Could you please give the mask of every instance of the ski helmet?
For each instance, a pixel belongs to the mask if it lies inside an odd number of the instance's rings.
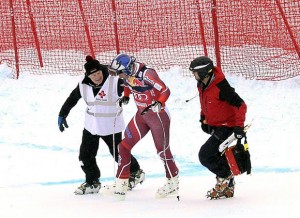
[[[131,56],[131,57],[126,54],[118,54],[112,61],[110,67],[110,69],[114,70],[118,74],[122,73],[122,72],[128,75],[131,75],[133,73],[132,70],[133,63],[135,62],[135,57]]]
[[[212,71],[214,67],[213,65],[213,61],[209,58],[205,56],[202,56],[195,58],[190,64],[189,70],[193,72],[197,72],[198,76],[199,76],[200,80],[202,80],[208,75],[212,74]]]

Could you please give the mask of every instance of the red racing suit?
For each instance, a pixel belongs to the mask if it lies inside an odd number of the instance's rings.
[[[169,178],[176,176],[178,174],[178,170],[171,152],[169,142],[170,116],[165,104],[170,94],[170,90],[159,77],[156,71],[147,67],[141,63],[135,63],[138,68],[137,72],[134,77],[130,77],[126,80],[124,90],[124,96],[128,97],[132,94],[138,109],[134,117],[130,121],[127,126],[124,133],[125,137],[118,146],[119,148],[119,165],[116,177],[118,178],[125,179],[129,178],[130,172],[131,149],[135,146],[135,144],[139,141],[150,131],[151,131],[156,149],[159,156],[164,163],[166,177]],[[158,113],[154,112],[150,109],[146,114],[142,115],[140,114],[147,106],[152,104],[152,101],[159,101],[162,105],[162,110]]]

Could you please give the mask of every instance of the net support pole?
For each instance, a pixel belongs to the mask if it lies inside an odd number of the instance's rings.
[[[204,55],[207,56],[208,56],[207,46],[205,38],[204,26],[201,14],[200,3],[199,5],[199,0],[196,0],[197,10],[199,24],[200,28],[200,32],[203,46],[204,51]]]
[[[115,36],[116,50],[117,54],[121,53],[120,52],[120,45],[118,33],[118,26],[117,22],[116,9],[116,4],[115,0],[111,0],[112,4],[113,19],[114,31]]]
[[[283,20],[289,34],[291,38],[293,44],[295,48],[299,58],[300,60],[300,50],[295,38],[295,37],[292,30],[286,17],[282,7],[279,0],[276,0],[276,3],[279,10],[281,16]]]
[[[43,61],[41,52],[40,45],[37,32],[36,29],[35,20],[34,22],[33,14],[31,8],[31,4],[30,0],[26,0],[27,7],[29,15],[31,27],[33,34],[34,38],[37,51],[39,61],[40,65],[40,67],[43,67]]]
[[[212,18],[213,26],[215,42],[215,48],[216,62],[217,66],[221,68],[221,61],[220,52],[219,35],[218,28],[217,13],[216,0],[212,0],[212,10],[211,8]]]
[[[11,17],[12,29],[13,43],[15,58],[16,74],[16,79],[18,79],[19,75],[19,57],[17,44],[16,29],[14,14],[13,4],[13,0],[11,0],[9,1],[10,5],[10,11]]]
[[[92,57],[95,58],[95,53],[93,47],[92,40],[90,34],[88,23],[87,23],[83,8],[82,1],[83,0],[78,0],[78,3],[81,15],[84,25],[86,36],[87,36],[88,44],[91,54]]]

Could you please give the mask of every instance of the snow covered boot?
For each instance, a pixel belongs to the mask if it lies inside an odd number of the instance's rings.
[[[141,169],[137,171],[130,174],[129,180],[128,183],[128,190],[132,190],[137,184],[142,184],[144,182],[145,178],[145,174],[143,170]],[[115,182],[111,184],[107,184],[101,189],[103,193],[107,195],[111,194],[115,194],[114,193],[116,186],[116,182]]]
[[[97,180],[95,181],[93,181],[92,184],[90,184],[86,183],[86,182],[82,184],[76,189],[74,193],[77,195],[81,195],[90,194],[98,193],[101,187],[101,183]]]
[[[116,187],[116,183],[114,181],[113,183],[104,185],[101,189],[101,193],[107,195],[113,195]]]
[[[131,173],[129,178],[128,189],[128,190],[132,190],[137,184],[142,184],[144,182],[145,178],[145,174],[143,170],[141,169],[137,170],[139,171],[133,172]]]
[[[127,194],[128,186],[128,179],[120,179],[118,178],[117,177],[115,185],[116,184],[114,192],[114,195],[117,200],[121,201],[125,200],[126,194]]]
[[[162,198],[166,197],[170,195],[177,195],[179,190],[179,175],[176,176],[171,178],[167,178],[167,180],[163,187],[161,187],[157,190],[155,198]]]
[[[232,175],[226,178],[216,177],[217,182],[214,188],[213,188],[209,191],[207,193],[206,197],[211,199],[230,198],[234,196],[234,187],[235,185],[234,178]]]

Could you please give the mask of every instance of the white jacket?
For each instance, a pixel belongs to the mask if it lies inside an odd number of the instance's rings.
[[[116,104],[116,102],[119,98],[117,90],[118,77],[110,76],[110,74],[96,96],[94,96],[93,89],[92,87],[86,84],[82,84],[83,77],[79,84],[80,92],[87,105],[87,108],[85,117],[85,121],[84,128],[94,135],[99,135],[103,136],[108,135],[115,133],[122,132],[125,128],[125,124],[122,112],[120,112]]]

